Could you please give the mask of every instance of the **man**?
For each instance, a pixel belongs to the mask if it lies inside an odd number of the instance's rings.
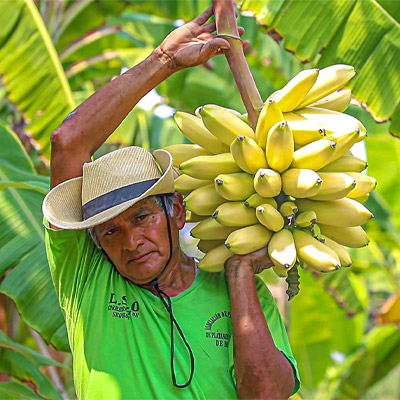
[[[197,269],[197,261],[183,253],[179,245],[179,231],[185,224],[185,211],[182,195],[174,193],[172,159],[168,152],[156,149],[154,156],[139,147],[129,147],[112,152],[91,163],[91,157],[114,130],[142,96],[178,70],[203,63],[229,47],[228,41],[213,35],[215,23],[206,23],[213,11],[208,9],[194,20],[172,32],[148,58],[102,88],[75,110],[52,135],[51,190],[43,203],[49,264],[65,318],[73,358],[75,387],[79,398],[92,399],[208,399],[255,398],[284,399],[297,389],[299,384],[296,367],[279,313],[267,288],[253,275],[272,265],[265,249],[244,256],[234,255],[225,264],[225,273],[206,273]],[[84,229],[88,229],[94,241],[90,240]]]

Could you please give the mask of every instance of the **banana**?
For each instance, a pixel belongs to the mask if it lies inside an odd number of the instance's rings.
[[[352,116],[347,114],[327,109],[316,107],[307,107],[302,109],[295,111],[296,114],[308,120],[318,124],[322,126],[327,132],[340,132],[344,133],[351,132],[359,130],[361,135],[360,140],[365,137],[366,132],[366,128],[359,120]]]
[[[221,239],[225,240],[230,233],[239,228],[238,226],[225,226],[218,223],[213,217],[209,217],[199,222],[199,223],[192,229],[190,233],[192,237],[202,240],[221,240]]]
[[[324,139],[319,139],[304,146],[296,150],[293,154],[293,160],[291,166],[293,168],[311,169],[315,171],[321,169],[331,161],[335,153],[336,143],[330,140]]]
[[[361,159],[351,155],[343,155],[328,164],[324,167],[318,170],[318,174],[321,170],[321,172],[361,172],[367,168],[367,162]]]
[[[326,137],[327,134],[325,129],[320,125],[319,125],[314,122],[309,121],[305,119],[294,121],[287,121],[288,125],[292,132],[295,145],[299,146],[303,146],[319,139]]]
[[[190,223],[200,222],[201,221],[208,217],[206,216],[201,216],[191,212],[192,211],[186,210],[185,217],[185,222]]]
[[[364,195],[353,199],[361,203],[365,203],[369,198],[370,197],[370,193],[367,193]]]
[[[271,231],[275,232],[279,231],[283,228],[284,224],[284,220],[280,212],[274,207],[270,204],[266,203],[261,205],[256,208],[256,215],[259,222]]]
[[[314,224],[311,229],[310,232],[311,230],[311,234],[314,238],[318,239],[321,235],[321,232],[320,227],[316,224]]]
[[[185,199],[185,203],[186,209],[196,214],[201,215],[208,215],[212,214],[217,207],[221,204],[225,202],[226,200],[218,194],[215,190],[214,184],[210,184],[196,189],[189,194]]]
[[[222,107],[210,104],[202,107],[198,110],[201,116],[204,124],[211,133],[221,141],[228,146],[230,146],[233,140],[237,137],[243,135],[254,139],[255,138],[253,129],[245,122],[240,119],[240,118]]]
[[[237,172],[239,173],[225,174],[220,174],[214,179],[216,192],[227,200],[236,201],[241,200],[245,200],[255,192],[253,182],[255,177],[245,172]]]
[[[311,169],[290,168],[282,174],[282,187],[285,194],[292,196],[296,198],[302,198],[314,196],[318,194],[321,188],[322,180],[318,174]]]
[[[225,241],[225,239],[221,239],[217,240],[201,240],[197,243],[197,247],[201,252],[206,253],[218,246],[223,245]]]
[[[355,74],[355,68],[349,65],[337,64],[319,70],[318,76],[315,83],[297,107],[298,109],[303,108],[327,96],[337,90],[342,88]]]
[[[229,173],[240,172],[241,170],[234,160],[232,154],[228,152],[214,155],[198,156],[184,162],[179,167],[180,172],[198,179],[209,180],[213,180],[218,175],[222,173]]]
[[[344,267],[350,267],[352,263],[352,260],[349,253],[343,246],[326,236],[320,234],[320,238],[324,240],[324,244],[331,248],[336,253],[339,258],[341,266]]]
[[[293,135],[287,122],[279,122],[271,128],[268,134],[266,145],[266,156],[269,167],[276,171],[281,172],[285,171],[291,164],[293,158],[294,146],[294,142]]]
[[[316,82],[318,77],[319,71],[318,69],[305,69],[297,74],[281,89],[276,92],[271,96],[272,98],[283,112],[289,112],[295,109],[299,105]]]
[[[296,263],[297,258],[297,254],[292,233],[287,229],[283,229],[273,234],[268,244],[268,253],[270,258],[274,264],[277,268],[276,273],[278,272],[278,268],[280,268],[279,272],[281,272],[283,267],[284,272],[283,276],[287,276],[287,271],[291,269]]]
[[[166,150],[172,155],[173,161],[173,166],[178,168],[180,164],[194,157],[202,155],[209,155],[213,154],[200,146],[196,144],[176,144],[164,147],[164,150]]]
[[[266,168],[268,167],[265,153],[263,149],[259,146],[255,140],[246,136],[239,136],[231,142],[230,150],[232,155],[237,165],[244,171],[254,175],[259,168]]]
[[[326,139],[334,141],[336,144],[336,148],[335,153],[332,158],[330,162],[334,161],[342,156],[347,154],[347,153],[355,142],[359,141],[360,134],[360,130],[355,130],[357,131],[352,131],[344,133],[339,132],[328,135]]]
[[[296,202],[300,212],[313,210],[316,212],[318,223],[336,226],[347,227],[352,227],[365,224],[369,219],[373,218],[373,214],[363,205],[352,199],[344,198],[339,200],[327,201],[318,201],[307,199],[297,199]]]
[[[337,200],[347,196],[354,188],[356,185],[356,180],[352,177],[346,173],[336,172],[322,172],[318,171],[318,174],[322,180],[320,191],[315,195],[310,197],[311,200],[320,200],[324,201],[331,200]]]
[[[185,137],[187,137],[191,142],[196,143],[212,154],[217,154],[229,151],[229,147],[223,143],[210,132],[208,130],[204,125],[201,119],[191,114],[184,112],[178,112],[174,115],[174,119],[178,127]]]
[[[297,204],[292,201],[284,201],[280,206],[279,210],[282,215],[287,221],[287,225],[290,226],[292,225],[295,219],[295,215],[297,214],[298,210]]]
[[[263,149],[265,149],[268,133],[269,131],[276,123],[284,121],[282,112],[277,104],[272,100],[267,100],[264,105],[260,113],[257,123],[255,133],[255,139],[259,146]]]
[[[213,181],[211,180],[201,180],[190,176],[185,174],[182,174],[176,178],[174,182],[175,186],[175,191],[177,191],[186,196],[188,194],[192,191],[202,186],[208,185],[213,183]]]
[[[231,256],[235,254],[226,248],[225,244],[222,244],[209,251],[198,264],[198,268],[205,271],[210,272],[219,272],[224,270],[224,264],[227,259],[231,257]]]
[[[338,256],[333,250],[310,235],[298,229],[294,229],[293,234],[296,249],[298,257],[311,268],[320,272],[332,272],[340,268],[340,261]]]
[[[340,112],[344,112],[349,106],[351,101],[352,95],[350,89],[340,89],[323,98],[312,104],[309,105],[312,107],[317,107],[324,108]]]
[[[298,226],[304,228],[313,227],[317,222],[317,216],[315,212],[313,211],[306,211],[299,213],[296,217],[295,222],[296,226]]]
[[[348,175],[356,180],[356,185],[354,189],[347,194],[347,197],[354,199],[361,197],[373,191],[376,187],[377,183],[376,179],[365,174],[354,172],[347,172]]]
[[[272,234],[267,228],[260,224],[255,225],[247,226],[246,227],[236,230],[229,235],[226,240],[225,244],[228,249],[236,254],[247,254],[253,252],[262,248],[266,246],[271,238]]]
[[[255,193],[249,197],[244,203],[245,206],[255,208],[260,205],[263,204],[269,204],[273,206],[273,207],[277,209],[278,207],[276,200],[273,198],[266,198],[261,196],[257,193]]]
[[[359,248],[368,245],[369,241],[367,234],[361,226],[349,227],[340,227],[329,225],[321,224],[319,223],[320,230],[323,235],[331,239],[344,246],[352,248]]]
[[[282,186],[282,182],[281,177],[279,173],[271,169],[259,169],[254,177],[254,187],[256,191],[260,196],[265,197],[272,197],[276,196],[280,193]]]
[[[228,226],[238,226],[243,227],[249,225],[253,225],[258,223],[255,210],[251,208],[246,207],[242,202],[227,202],[218,206],[212,216],[218,222],[223,225]]]

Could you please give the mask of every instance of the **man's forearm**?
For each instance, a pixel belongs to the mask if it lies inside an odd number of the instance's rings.
[[[234,355],[234,362],[237,385],[237,391],[240,398],[245,399],[284,399],[289,397],[294,386],[293,371],[286,357],[275,347],[258,298],[254,278],[254,273],[252,269],[237,260],[226,269],[226,277],[230,296],[233,331]]]

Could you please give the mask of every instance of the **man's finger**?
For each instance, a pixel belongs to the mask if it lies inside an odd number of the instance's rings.
[[[238,28],[238,32],[240,37],[243,36],[244,32],[245,34],[245,29],[243,27],[239,26]]]
[[[210,58],[215,55],[223,53],[222,52],[222,50],[225,50],[230,48],[229,42],[224,39],[220,38],[215,38],[204,45],[202,49],[203,54],[207,59]]]
[[[201,25],[205,23],[211,16],[213,14],[213,10],[212,7],[210,7],[205,10],[205,11],[191,21],[199,25]]]
[[[216,25],[215,21],[213,21],[203,26],[203,28],[205,31],[210,33],[216,31]]]

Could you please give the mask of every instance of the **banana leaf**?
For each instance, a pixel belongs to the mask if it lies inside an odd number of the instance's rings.
[[[5,275],[0,286],[0,291],[10,297],[15,303],[18,310],[25,322],[40,333],[46,341],[53,344],[57,348],[64,351],[69,350],[64,321],[52,282],[45,252],[41,207],[44,196],[43,192],[49,185],[49,178],[36,175],[31,162],[24,150],[17,136],[7,128],[0,124],[0,180],[4,182],[27,182],[31,185],[36,186],[34,190],[10,186],[0,191],[0,222],[3,228],[0,233],[0,275]]]
[[[38,396],[35,392],[26,385],[10,381],[12,382],[6,382],[0,383],[0,395],[2,399],[7,400],[19,400],[23,399],[30,400],[40,400],[43,398]]]
[[[282,46],[304,62],[313,62],[320,68],[331,64],[342,63],[354,65],[358,75],[349,83],[355,98],[380,122],[391,119],[390,133],[400,135],[399,123],[400,73],[400,24],[389,12],[398,10],[398,4],[384,8],[375,0],[321,0],[311,1],[267,0],[262,2],[255,0],[243,0],[242,9],[254,13],[258,21],[270,35],[282,42]]]
[[[0,72],[3,78],[3,82],[8,92],[9,99],[22,113],[28,125],[25,129],[31,133],[42,148],[43,153],[48,156],[50,147],[49,135],[62,121],[65,116],[74,108],[74,104],[70,88],[59,59],[46,28],[33,0],[0,1],[0,24],[2,28],[0,34]]]

